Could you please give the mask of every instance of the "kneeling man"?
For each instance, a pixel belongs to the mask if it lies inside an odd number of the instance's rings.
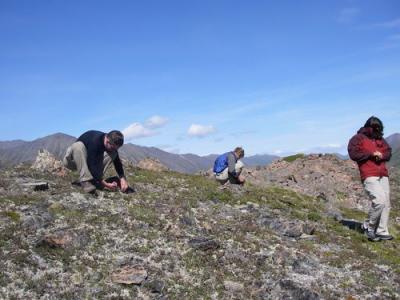
[[[128,190],[129,186],[125,177],[122,164],[118,154],[118,149],[123,145],[124,141],[123,135],[120,131],[114,130],[108,133],[92,130],[84,133],[67,149],[66,154],[63,160],[64,165],[69,169],[74,170],[78,170],[79,174],[79,182],[84,191],[88,193],[94,193],[97,186],[115,190],[118,186],[117,182],[108,183],[103,179],[103,175],[112,162],[119,177],[121,191],[124,192]]]

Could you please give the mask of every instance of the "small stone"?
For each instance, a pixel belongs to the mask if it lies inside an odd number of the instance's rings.
[[[50,212],[55,211],[60,211],[65,209],[65,207],[62,203],[56,202],[54,203],[52,203],[48,208],[48,209]]]
[[[166,166],[161,163],[158,159],[154,158],[147,157],[139,162],[136,166],[142,169],[154,171],[159,172],[165,171],[169,170]]]
[[[112,275],[112,281],[116,283],[129,284],[133,284],[140,285],[147,277],[147,272],[143,267],[137,266],[127,266],[115,271]]]
[[[54,233],[46,235],[41,239],[37,245],[38,247],[42,246],[46,246],[52,248],[59,248],[71,250],[73,248],[81,248],[85,246],[89,241],[89,236],[84,232],[76,232],[69,230],[60,230]]]
[[[232,293],[234,293],[242,291],[244,288],[243,284],[241,283],[230,281],[224,281],[224,286],[226,290]]]
[[[66,232],[50,235],[46,235],[42,240],[41,243],[48,246],[52,248],[64,248],[64,249],[72,245],[73,239],[73,238],[70,234]]]
[[[35,191],[41,191],[48,190],[49,188],[49,186],[47,182],[31,182],[29,183],[24,183],[23,186],[30,188],[31,188]]]
[[[195,249],[204,250],[202,251],[213,250],[218,249],[220,246],[218,242],[212,239],[207,238],[203,237],[198,237],[200,238],[195,238],[190,240],[189,243],[190,246]]]
[[[161,294],[164,289],[165,285],[165,283],[163,281],[159,280],[154,280],[145,284],[145,287],[151,291],[153,293],[159,293]]]
[[[180,222],[185,225],[189,226],[193,226],[195,223],[195,219],[193,217],[185,215],[180,218]]]

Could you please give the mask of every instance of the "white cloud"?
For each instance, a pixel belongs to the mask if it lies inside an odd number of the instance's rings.
[[[358,15],[360,11],[358,8],[350,7],[352,8],[345,8],[341,10],[338,17],[337,16],[337,21],[341,23],[350,23],[354,21]]]
[[[339,144],[328,144],[326,145],[313,147],[311,148],[305,149],[304,148],[302,152],[309,153],[338,153],[346,155],[347,153],[347,145]]]
[[[328,144],[323,147],[335,148],[339,148],[344,146],[340,144]]]
[[[395,34],[397,35],[392,35],[388,37],[388,40],[399,41],[400,41],[400,34]]]
[[[211,134],[215,132],[217,130],[211,125],[206,125],[192,124],[188,130],[188,134],[189,136],[198,137],[204,137]]]
[[[162,127],[168,123],[169,119],[158,115],[155,115],[151,117],[145,122],[146,127],[151,128],[158,128]]]
[[[152,136],[157,134],[158,133],[146,127],[139,123],[133,123],[123,130],[122,132],[124,135],[126,140],[130,140],[136,138],[140,138]]]
[[[167,152],[171,153],[178,154],[180,153],[180,149],[176,147],[178,146],[177,145],[163,144],[158,144],[160,145],[156,145],[155,147]]]
[[[400,27],[400,18],[389,21],[380,23],[375,23],[377,24],[372,25],[372,27],[387,28],[395,28]]]

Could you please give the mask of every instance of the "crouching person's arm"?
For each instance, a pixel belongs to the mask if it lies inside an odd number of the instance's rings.
[[[129,186],[128,182],[124,174],[124,172],[122,164],[120,159],[118,155],[114,161],[114,166],[118,175],[120,179],[120,188],[122,192],[126,192],[128,190]]]
[[[241,161],[236,161],[233,152],[231,156],[230,154],[228,157],[228,173],[231,177],[235,178],[237,182],[241,184],[245,181],[244,177],[240,174],[242,170],[243,164]]]

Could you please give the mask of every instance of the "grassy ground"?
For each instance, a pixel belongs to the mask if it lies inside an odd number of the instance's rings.
[[[40,298],[48,294],[50,298],[93,298],[126,299],[144,296],[159,297],[151,291],[156,280],[160,280],[165,286],[162,293],[170,299],[209,299],[213,297],[231,299],[263,298],[277,290],[277,295],[290,294],[288,290],[279,291],[279,282],[283,279],[300,280],[296,283],[316,292],[323,297],[340,298],[351,296],[359,300],[370,293],[380,292],[383,298],[397,297],[400,288],[394,284],[400,280],[399,240],[371,243],[359,232],[342,225],[331,217],[325,203],[321,200],[276,187],[262,188],[250,185],[240,188],[223,188],[210,178],[167,171],[159,173],[145,170],[127,168],[128,180],[136,187],[136,193],[127,195],[103,191],[97,198],[81,194],[80,189],[71,185],[73,173],[65,179],[21,169],[17,173],[3,174],[1,184],[9,190],[16,178],[22,176],[50,181],[51,190],[43,192],[22,192],[17,190],[0,194],[0,295],[4,298]],[[290,239],[257,222],[264,215],[289,221],[313,224],[317,230],[311,239]],[[110,281],[111,271],[128,262],[146,265],[150,278],[141,286],[121,286]],[[81,244],[68,248],[51,248],[38,242],[43,235],[62,229],[73,230]],[[202,251],[188,246],[188,240],[200,236],[218,241],[219,248],[211,251]],[[398,182],[394,181],[393,196],[394,200],[390,226],[393,235],[400,238],[400,228],[395,219],[400,216],[398,201]],[[338,207],[344,218],[362,221],[366,213],[352,209]],[[48,223],[38,223],[38,228],[26,227],[26,221],[31,216],[49,219]],[[226,286],[227,281],[237,282],[242,287],[232,292]],[[300,266],[300,275],[293,276],[293,266]],[[383,274],[390,274],[391,279],[382,280]],[[308,262],[303,270],[303,261]]]

